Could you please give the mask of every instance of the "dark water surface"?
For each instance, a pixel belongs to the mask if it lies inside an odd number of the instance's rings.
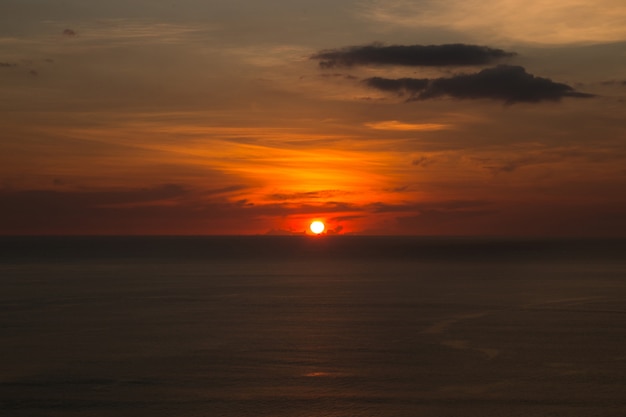
[[[125,416],[158,417],[216,416],[396,417],[443,416],[626,416],[626,241],[385,238],[337,236],[320,238],[292,237],[102,238],[0,238],[0,416]]]

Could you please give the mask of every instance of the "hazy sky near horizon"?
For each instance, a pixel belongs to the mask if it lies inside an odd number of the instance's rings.
[[[304,232],[312,219],[323,219],[331,233],[446,235],[537,235],[626,236],[626,4],[621,0],[578,1],[500,0],[493,1],[377,0],[316,1],[108,0],[2,0],[0,12],[0,234],[251,234]]]

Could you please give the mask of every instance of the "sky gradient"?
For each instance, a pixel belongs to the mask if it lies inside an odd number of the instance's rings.
[[[626,236],[626,4],[621,0],[599,0],[595,2],[518,0],[476,1],[393,0],[303,1],[109,0],[3,0],[0,11],[0,234],[303,234],[312,220],[324,220],[329,234],[576,236]]]

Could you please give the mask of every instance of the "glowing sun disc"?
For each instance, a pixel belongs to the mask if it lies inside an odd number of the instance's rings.
[[[325,228],[325,226],[323,222],[319,221],[313,221],[310,225],[310,230],[315,234],[319,234],[323,232]]]

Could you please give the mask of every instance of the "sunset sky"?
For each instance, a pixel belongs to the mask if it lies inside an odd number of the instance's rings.
[[[541,236],[626,236],[626,2],[622,0],[494,0],[316,0],[1,0],[0,13],[0,234],[303,234],[312,220],[324,220],[329,234],[486,235]]]

